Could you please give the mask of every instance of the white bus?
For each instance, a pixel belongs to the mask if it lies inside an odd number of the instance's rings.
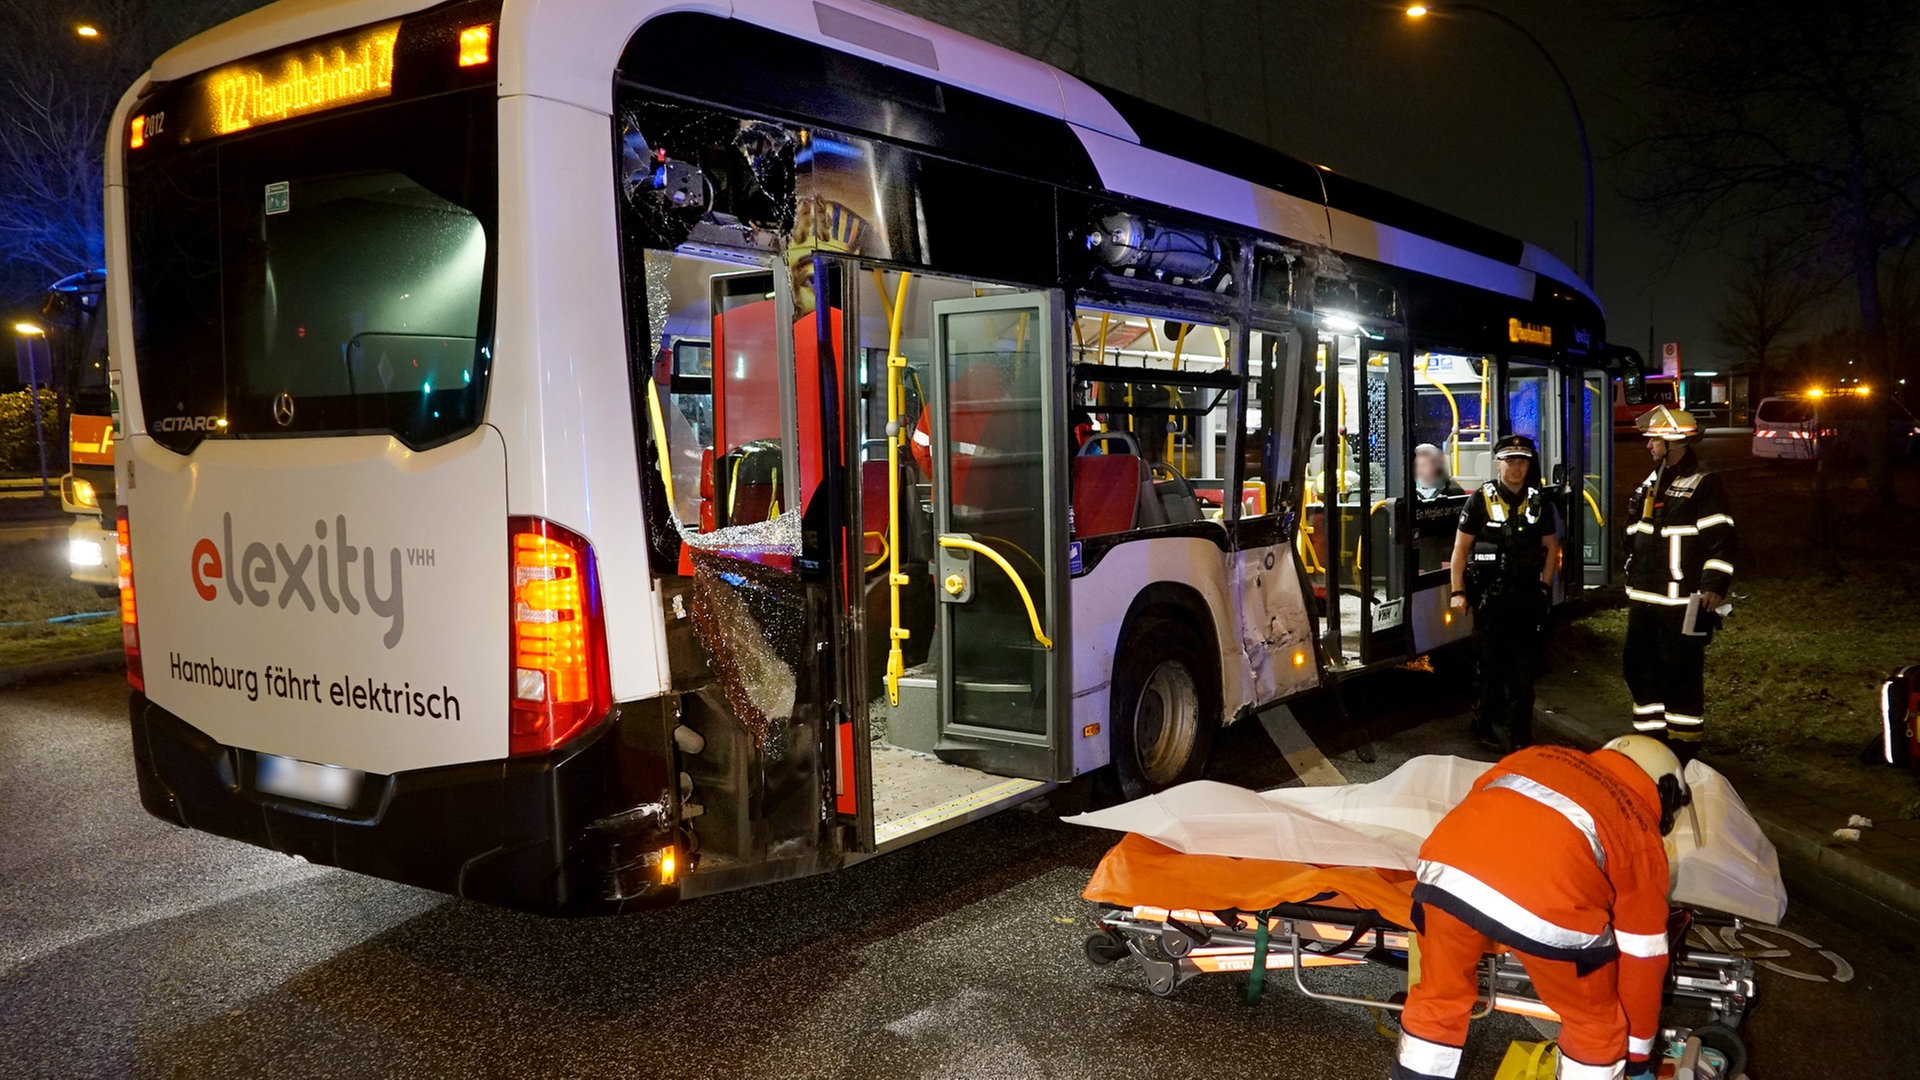
[[[1521,431],[1544,445],[1544,480],[1570,512],[1566,592],[1606,579],[1609,361],[1600,307],[1566,266],[1533,247],[966,37],[860,0],[343,2],[268,6],[168,51],[122,100],[109,153],[110,320],[123,387],[117,482],[133,734],[143,804],[162,819],[362,872],[531,910],[577,912],[653,904],[840,867],[938,832],[1100,769],[1133,794],[1201,776],[1220,724],[1459,639],[1441,567],[1464,495],[1418,499],[1413,449],[1431,442],[1467,491],[1488,478],[1491,441]]]

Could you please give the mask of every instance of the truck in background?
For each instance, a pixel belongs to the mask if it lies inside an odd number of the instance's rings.
[[[105,271],[97,269],[69,275],[51,285],[41,311],[56,363],[67,366],[63,380],[70,393],[68,467],[60,482],[61,507],[75,517],[68,530],[69,563],[73,580],[95,586],[103,596],[117,594],[116,536],[114,526],[114,401],[109,375],[107,330],[103,304]]]

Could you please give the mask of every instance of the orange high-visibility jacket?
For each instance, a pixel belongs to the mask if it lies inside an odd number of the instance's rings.
[[[1563,747],[1532,747],[1508,756],[1483,775],[1460,805],[1444,817],[1422,847],[1414,900],[1441,908],[1513,950],[1596,968],[1619,958],[1618,988],[1629,1022],[1632,1049],[1643,1056],[1655,1037],[1667,962],[1670,873],[1660,828],[1659,797],[1651,778],[1626,756],[1606,749],[1589,754]]]

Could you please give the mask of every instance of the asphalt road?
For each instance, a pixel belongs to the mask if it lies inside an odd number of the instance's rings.
[[[1080,948],[1095,912],[1077,895],[1111,836],[1058,821],[1079,795],[1070,788],[1037,812],[1012,811],[846,871],[616,919],[563,921],[516,914],[319,867],[164,824],[143,814],[134,795],[121,681],[97,675],[0,692],[0,1076],[10,1077],[817,1077],[1384,1077],[1391,1047],[1360,1009],[1307,1001],[1276,982],[1256,1008],[1230,978],[1197,979],[1168,1000],[1149,996],[1136,970],[1089,967]],[[1776,935],[1781,969],[1761,973],[1761,1005],[1749,1024],[1760,1079],[1914,1076],[1903,1039],[1920,1000],[1920,962],[1913,947],[1800,903],[1786,928],[1825,946],[1852,968],[1848,983],[1820,953]],[[1353,694],[1379,740],[1371,766],[1327,735],[1334,764],[1354,780],[1375,778],[1416,752],[1467,752],[1456,702],[1428,677],[1394,672]],[[1256,722],[1231,729],[1216,750],[1216,777],[1252,785],[1278,784],[1290,775]],[[1509,1039],[1535,1037],[1526,1023],[1503,1017],[1477,1024],[1464,1077],[1490,1077]],[[1385,972],[1359,972],[1340,985],[1381,995],[1394,989]],[[1447,715],[1426,724],[1400,707],[1416,700]]]

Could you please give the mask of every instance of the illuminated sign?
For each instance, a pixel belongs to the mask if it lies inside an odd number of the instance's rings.
[[[1509,318],[1509,342],[1547,346],[1552,346],[1552,335],[1551,328],[1545,325],[1525,322],[1517,318]]]
[[[316,112],[388,96],[392,91],[394,49],[400,26],[396,21],[344,37],[221,68],[204,79],[204,125],[212,134],[223,135]]]

